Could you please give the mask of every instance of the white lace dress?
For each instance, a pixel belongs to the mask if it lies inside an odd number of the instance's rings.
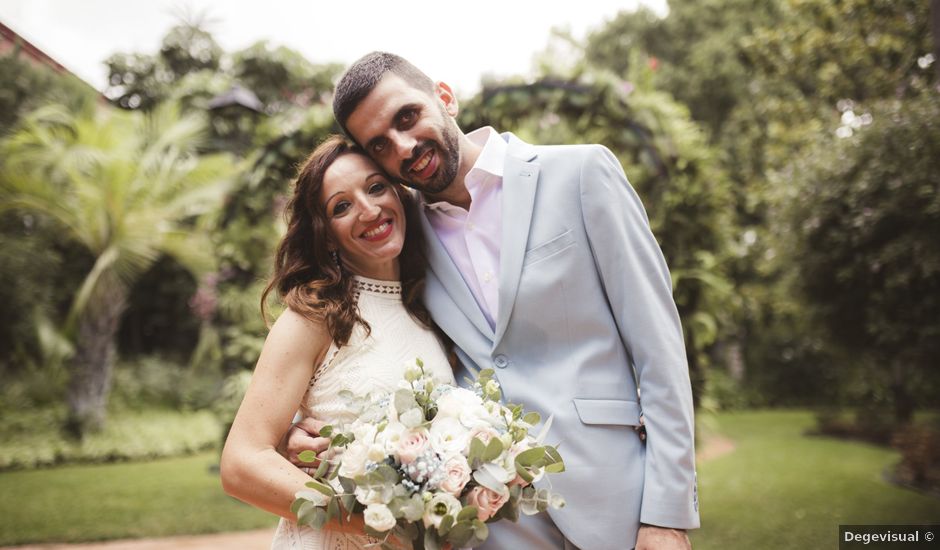
[[[301,403],[301,414],[319,419],[331,424],[348,422],[355,419],[345,408],[345,403],[339,396],[340,391],[347,390],[357,394],[393,389],[403,377],[406,363],[413,363],[416,357],[421,358],[427,371],[441,382],[454,383],[453,375],[442,346],[434,333],[414,320],[403,306],[400,283],[375,280],[356,276],[355,281],[360,316],[369,324],[371,331],[369,335],[360,324],[355,327],[347,345],[338,349],[334,343],[328,351],[324,362],[317,368]],[[370,543],[369,538],[327,530],[316,530],[281,518],[272,543],[272,550],[344,550],[359,549]]]

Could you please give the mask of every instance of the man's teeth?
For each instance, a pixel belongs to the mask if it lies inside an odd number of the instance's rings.
[[[411,171],[414,172],[419,172],[425,169],[429,163],[431,158],[430,151],[412,166]]]
[[[386,221],[381,224],[375,228],[368,231],[363,234],[364,237],[369,238],[375,237],[383,232],[389,227],[390,223]]]

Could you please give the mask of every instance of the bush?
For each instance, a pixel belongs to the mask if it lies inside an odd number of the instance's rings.
[[[152,410],[112,414],[103,432],[88,435],[80,442],[64,437],[59,430],[65,418],[65,408],[61,407],[5,412],[0,427],[0,470],[28,468],[65,464],[121,461],[176,456],[214,448],[219,440],[220,428],[215,416],[209,411],[187,412]]]
[[[892,441],[892,445],[901,452],[901,460],[896,469],[896,480],[906,485],[935,492],[940,491],[940,428],[936,426],[914,425],[897,432]]]
[[[221,391],[223,377],[217,370],[183,366],[158,356],[150,356],[119,363],[115,371],[113,391],[111,399],[115,408],[120,409],[137,410],[150,407],[163,407],[184,410],[199,410],[211,407]]]

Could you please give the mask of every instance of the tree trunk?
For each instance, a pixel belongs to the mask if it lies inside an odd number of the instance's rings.
[[[912,396],[908,390],[907,381],[907,373],[906,364],[903,360],[895,359],[892,363],[892,383],[891,390],[894,403],[895,422],[898,426],[909,424],[912,419],[914,410],[915,409]]]
[[[116,280],[111,284],[101,281],[86,309],[79,319],[76,333],[75,352],[69,363],[71,375],[67,391],[68,416],[65,427],[67,433],[79,439],[89,432],[98,431],[104,427],[108,397],[111,387],[113,366],[116,358],[116,346],[115,337],[119,327],[121,317],[126,308],[126,293]]]

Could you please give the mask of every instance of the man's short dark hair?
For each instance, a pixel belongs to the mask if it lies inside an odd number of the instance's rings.
[[[352,64],[342,76],[335,89],[333,101],[333,110],[335,119],[346,134],[352,138],[346,125],[348,119],[363,99],[367,97],[386,73],[391,72],[416,89],[433,94],[435,87],[434,83],[428,76],[402,57],[390,53],[375,51],[364,56]]]

